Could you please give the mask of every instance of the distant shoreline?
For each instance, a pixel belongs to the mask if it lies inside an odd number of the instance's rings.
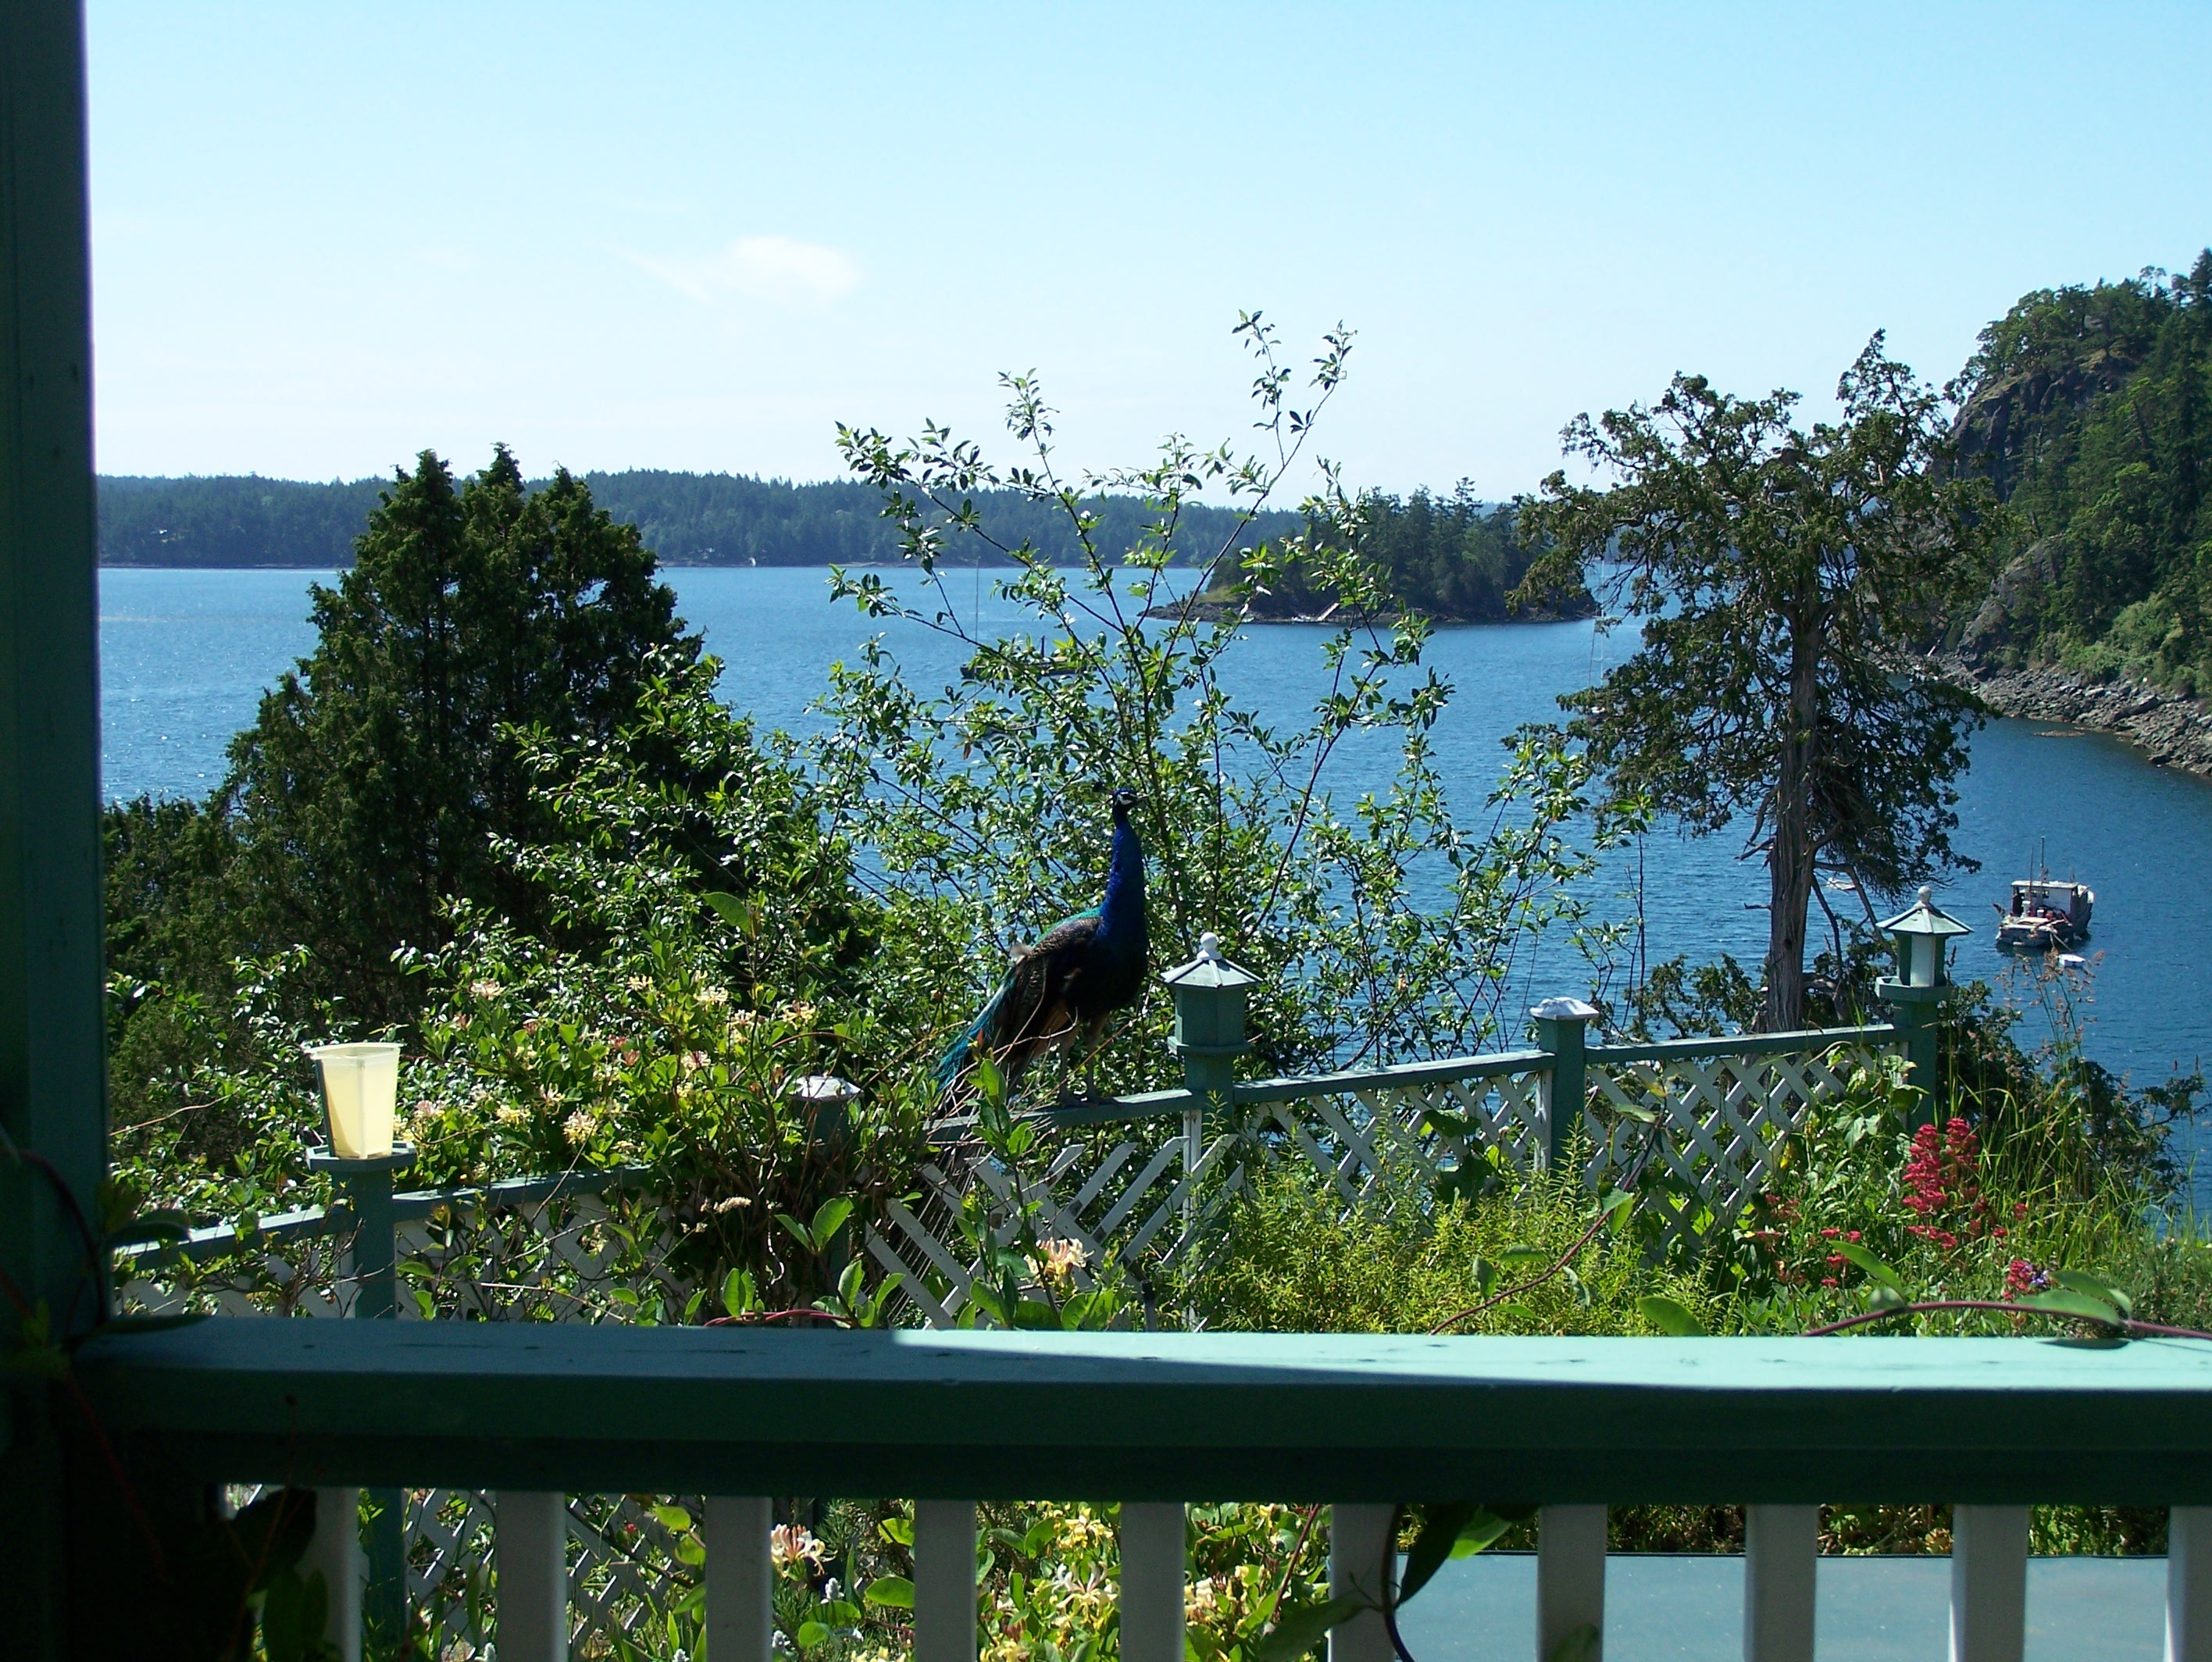
[[[2008,670],[1980,667],[1954,657],[1942,665],[1946,676],[1981,700],[1994,713],[2008,718],[2060,723],[2119,737],[2142,752],[2151,767],[2172,767],[2212,778],[2212,704],[2135,681],[2093,682],[2055,667]]]

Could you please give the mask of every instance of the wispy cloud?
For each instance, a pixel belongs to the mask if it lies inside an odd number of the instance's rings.
[[[787,306],[825,307],[857,287],[862,276],[854,259],[838,249],[777,234],[741,237],[717,252],[693,258],[660,259],[624,251],[632,262],[691,298],[709,303],[734,297]]]

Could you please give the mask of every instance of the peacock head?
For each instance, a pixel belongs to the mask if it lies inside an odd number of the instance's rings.
[[[1120,786],[1111,793],[1110,800],[1115,822],[1119,825],[1126,822],[1128,812],[1140,800],[1138,792],[1131,787]]]

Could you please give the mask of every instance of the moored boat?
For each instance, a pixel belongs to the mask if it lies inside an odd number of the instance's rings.
[[[2067,950],[2082,942],[2088,934],[2095,895],[2086,883],[2044,878],[2017,879],[2012,883],[2009,906],[1996,908],[2003,914],[1995,942],[2001,949],[2021,951]]]

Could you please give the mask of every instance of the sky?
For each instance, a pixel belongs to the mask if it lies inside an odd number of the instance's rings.
[[[1656,397],[1679,370],[1745,394],[1796,388],[1815,416],[1872,331],[1933,380],[1955,374],[1984,326],[2027,290],[2187,265],[2212,231],[2212,5],[1164,5],[345,4],[88,0],[98,460],[106,473],[364,476],[432,449],[470,468],[506,441],[530,471],[659,466],[818,480],[841,473],[837,422],[908,434],[935,420],[1011,462],[1000,374],[1035,371],[1055,409],[1059,462],[1072,472],[1142,465],[1166,435],[1249,444],[1251,366],[1231,333],[1241,311],[1261,310],[1301,368],[1339,321],[1358,332],[1348,373],[1310,439],[1356,488],[1526,490],[1559,463],[1559,430],[1573,415]]]

